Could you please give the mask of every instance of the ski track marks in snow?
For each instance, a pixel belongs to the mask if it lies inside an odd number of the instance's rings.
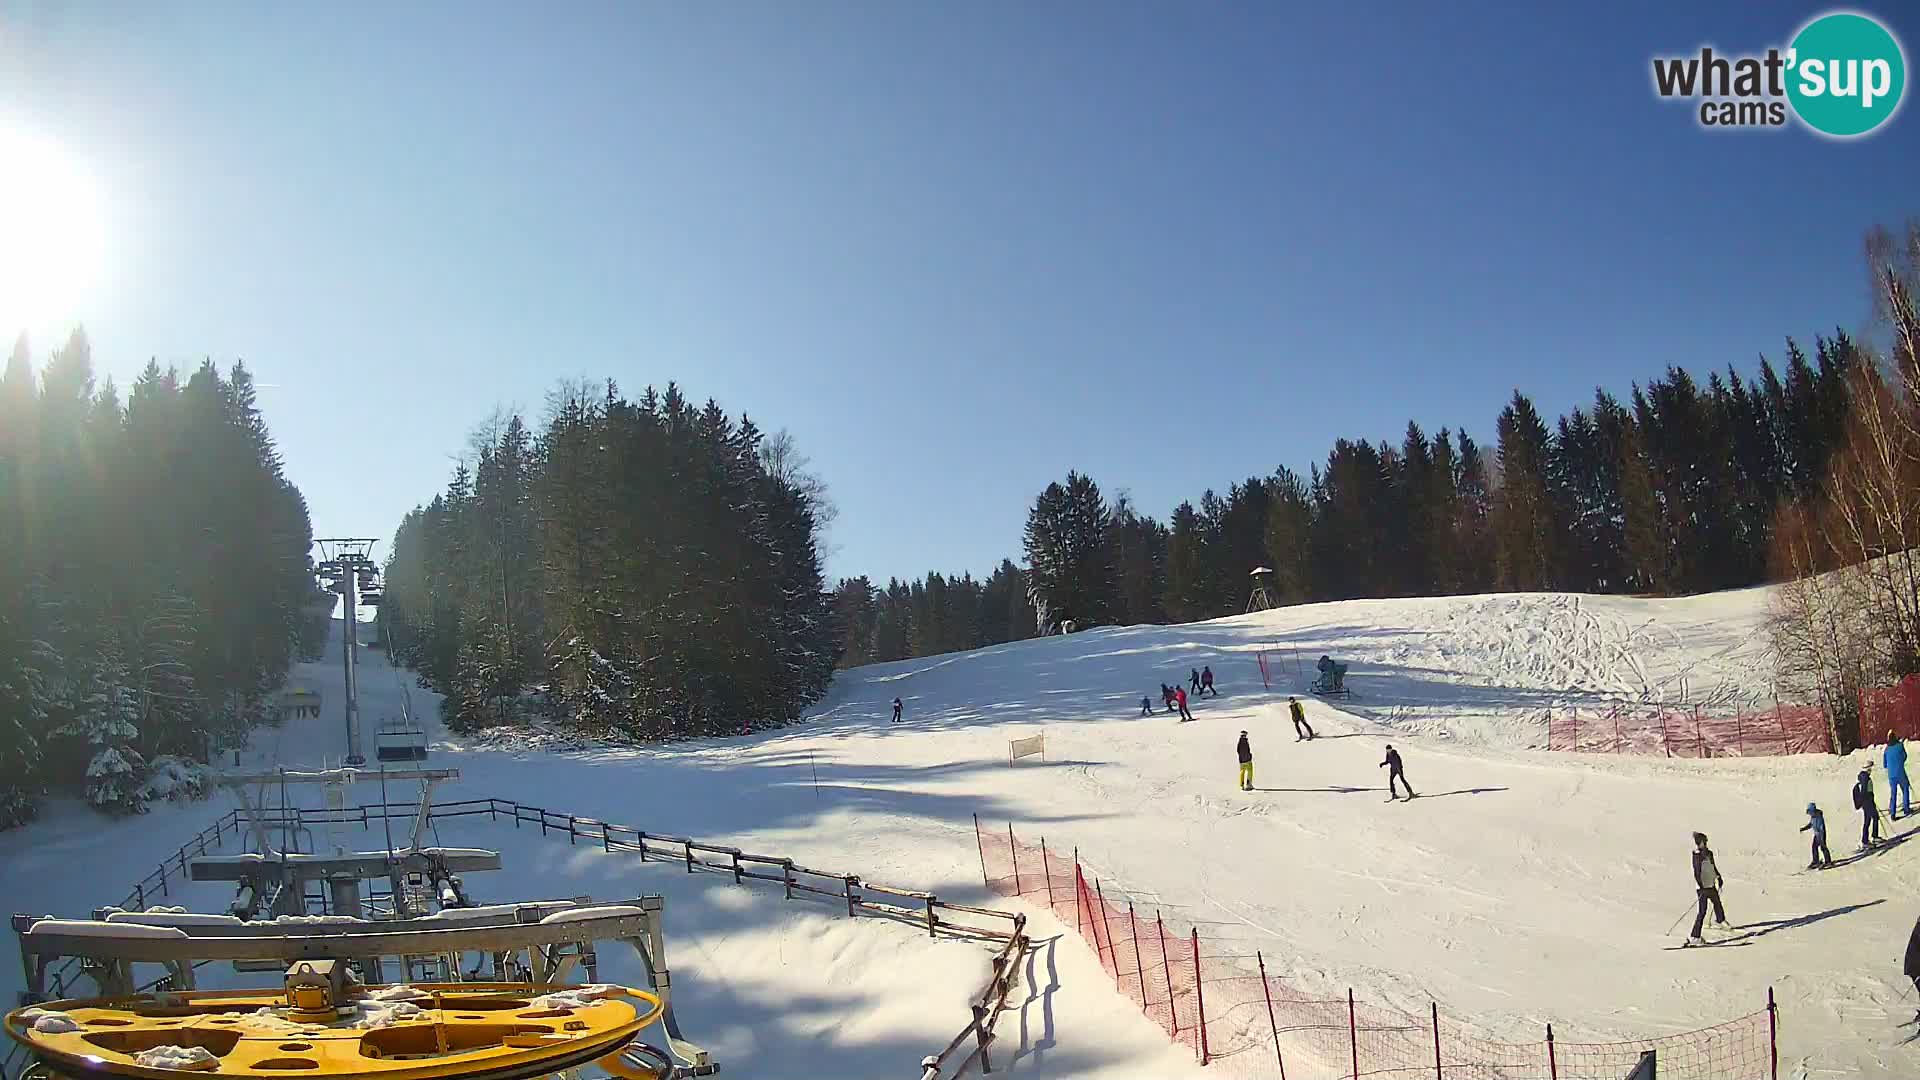
[[[436,763],[463,770],[442,797],[500,796],[796,859],[967,902],[983,899],[971,817],[1080,859],[1111,899],[1199,926],[1207,955],[1263,953],[1274,974],[1308,993],[1358,996],[1424,1013],[1427,1001],[1496,1038],[1535,1039],[1548,1018],[1569,1041],[1673,1033],[1758,1009],[1770,984],[1781,996],[1785,1057],[1809,1076],[1920,1076],[1920,1046],[1898,1046],[1891,1025],[1908,1008],[1897,967],[1920,879],[1907,846],[1806,878],[1802,806],[1818,800],[1844,839],[1847,784],[1864,757],[1697,761],[1542,754],[1544,709],[1630,701],[1747,700],[1765,668],[1763,589],[1680,600],[1538,594],[1321,603],[1183,626],[1103,629],[843,672],[807,723],[762,735],[648,747],[518,753],[430,729]],[[535,831],[480,823],[446,839],[506,849],[509,871],[469,881],[488,899],[585,890],[603,898],[669,891],[668,929],[686,1029],[741,1053],[778,1054],[853,1078],[889,1074],[950,1038],[984,972],[985,952],[964,943],[934,942],[884,920],[835,921],[815,909],[736,890],[724,875],[686,875],[556,848]],[[1030,924],[1039,940],[1014,1014],[1002,1020],[1014,1069],[1035,1076],[1210,1076],[1120,997],[1076,934],[1039,910]],[[158,859],[226,806],[217,801],[112,824],[56,805],[43,824],[0,835],[0,907],[74,915],[118,897],[138,874],[124,853]],[[1735,920],[1797,919],[1892,899],[1756,936],[1739,947],[1664,953],[1665,929],[1692,899],[1687,832],[1712,834]],[[339,696],[329,692],[321,718],[257,732],[247,766],[314,764],[338,752]],[[1354,699],[1335,706],[1304,694],[1305,685],[1260,687],[1255,651],[1293,649],[1305,681],[1322,652],[1349,662]],[[1194,701],[1195,723],[1138,717],[1139,697],[1208,663],[1224,693]],[[1385,806],[1381,743],[1400,748],[1417,789],[1449,796]],[[398,685],[368,651],[361,685],[368,724],[397,707]],[[1240,728],[1252,733],[1256,791],[1238,791],[1231,746]],[[1006,764],[1007,739],[1045,731],[1047,760]],[[1322,739],[1294,742],[1285,693],[1299,692]],[[299,678],[332,688],[338,649]],[[217,910],[226,893],[195,886],[193,907]],[[895,695],[908,702],[905,724],[888,724]]]

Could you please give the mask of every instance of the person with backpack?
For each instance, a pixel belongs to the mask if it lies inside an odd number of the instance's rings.
[[[1289,696],[1289,710],[1293,725],[1296,731],[1296,741],[1315,738],[1315,734],[1306,718],[1303,706],[1295,696]]]
[[[1799,831],[1812,833],[1811,860],[1808,869],[1828,868],[1833,865],[1826,837],[1826,827],[1823,814],[1816,804],[1810,802],[1806,809],[1809,819],[1808,824],[1802,826]]]
[[[1162,683],[1162,695],[1165,711],[1171,712],[1175,711],[1174,706],[1174,690],[1172,686]]]
[[[1888,813],[1891,820],[1898,820],[1903,813],[1911,817],[1911,787],[1906,770],[1907,754],[1904,743],[1893,729],[1889,729],[1883,759],[1889,782],[1889,798]]]
[[[1861,770],[1852,791],[1853,804],[1862,814],[1861,850],[1865,850],[1880,841],[1879,813],[1869,765]]]
[[[1386,748],[1385,760],[1378,767],[1389,767],[1390,771],[1389,788],[1391,801],[1397,800],[1396,782],[1406,786],[1408,801],[1412,800],[1416,794],[1405,776],[1401,757],[1392,745],[1388,744]]]
[[[1242,729],[1236,747],[1236,751],[1239,763],[1239,770],[1240,788],[1244,791],[1252,791],[1253,769],[1253,760],[1250,748],[1248,732]]]
[[[892,703],[892,723],[900,723],[902,719],[903,704],[900,698],[896,697]]]
[[[1695,832],[1693,836],[1695,848],[1692,854],[1693,875],[1696,885],[1698,906],[1695,920],[1687,944],[1696,945],[1703,943],[1702,932],[1709,905],[1713,908],[1716,925],[1725,927],[1727,923],[1720,892],[1724,879],[1719,875],[1713,854],[1708,846],[1708,838],[1705,833]]]
[[[1196,695],[1200,693],[1201,689],[1201,677],[1198,669],[1190,669],[1190,685],[1191,689]]]
[[[1916,919],[1916,925],[1910,935],[1903,962],[1903,973],[1914,983],[1916,990],[1920,992],[1920,919]],[[1916,1021],[1920,1021],[1920,1012],[1916,1012]]]
[[[1188,710],[1188,698],[1185,689],[1180,687],[1174,687],[1174,700],[1183,723],[1194,719]]]
[[[1209,665],[1202,669],[1200,676],[1201,696],[1205,696],[1210,692],[1217,698],[1218,693],[1215,687],[1214,677]]]

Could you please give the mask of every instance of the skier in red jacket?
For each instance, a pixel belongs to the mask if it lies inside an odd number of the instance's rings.
[[[1188,697],[1184,688],[1176,686],[1174,690],[1174,700],[1181,718],[1183,722],[1194,720],[1188,709]]]

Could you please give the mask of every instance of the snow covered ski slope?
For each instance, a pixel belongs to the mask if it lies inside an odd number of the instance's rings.
[[[1781,1076],[1920,1077],[1920,1043],[1907,1044],[1915,1003],[1898,970],[1920,882],[1905,820],[1890,845],[1856,860],[1848,785],[1866,755],[1690,761],[1545,753],[1544,708],[1630,701],[1713,703],[1770,698],[1761,590],[1666,601],[1550,594],[1326,603],[1184,626],[1108,629],[845,671],[807,723],[768,735],[649,748],[528,751],[525,740],[462,740],[434,730],[434,760],[464,773],[445,798],[491,794],[841,867],[960,900],[985,898],[971,815],[1066,850],[1141,906],[1200,927],[1212,953],[1253,953],[1298,988],[1426,1013],[1429,1002],[1490,1038],[1534,1041],[1549,1020],[1562,1040],[1588,1041],[1683,1032],[1754,1011],[1773,986],[1781,1004]],[[885,923],[830,918],[705,876],[688,878],[480,825],[442,840],[505,847],[512,888],[475,877],[483,900],[508,893],[666,891],[682,1022],[725,1057],[817,1063],[850,1076],[902,1076],[957,1029],[986,954]],[[1277,1076],[1270,1059],[1245,1053],[1201,1069],[1118,994],[1069,925],[1035,960],[1001,1032],[1013,1072],[1044,1076]],[[219,809],[200,805],[111,826],[63,809],[49,823],[0,836],[4,907],[72,913],[116,897],[145,869],[125,854],[145,844],[170,849]],[[1352,712],[1305,699],[1318,740],[1296,743],[1281,690],[1263,691],[1254,657],[1260,649],[1297,649],[1303,688],[1322,652],[1351,663]],[[1727,883],[1728,947],[1676,951],[1691,921],[1690,832],[1708,832]],[[254,757],[307,764],[338,751],[337,658],[298,673],[330,691],[322,718],[256,737]],[[1158,685],[1211,665],[1222,695],[1192,700],[1193,724],[1158,711]],[[1839,868],[1808,873],[1803,808],[1824,807]],[[371,653],[360,672],[368,721],[397,710],[398,686]],[[1387,741],[1399,748],[1418,800],[1388,803],[1382,758]],[[1254,791],[1239,791],[1233,743],[1244,728],[1255,753]],[[1008,740],[1045,733],[1047,755],[1008,765]],[[1289,1056],[1289,1076],[1337,1075],[1341,1067]],[[896,695],[905,703],[903,723],[888,723]]]

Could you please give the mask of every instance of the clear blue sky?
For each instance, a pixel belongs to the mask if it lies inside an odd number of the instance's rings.
[[[1336,435],[1397,439],[1409,417],[1490,438],[1494,412],[1518,385],[1550,415],[1675,363],[1703,370],[1780,354],[1782,337],[1867,324],[1862,230],[1920,212],[1914,104],[1877,136],[1844,145],[1789,131],[1711,135],[1649,88],[1652,54],[1779,45],[1820,6],[1765,4],[1468,5],[743,3],[288,5],[0,3],[0,119],[55,138],[99,178],[108,267],[83,314],[102,367],[125,384],[144,362],[248,361],[264,384],[263,406],[321,533],[390,536],[401,513],[440,490],[471,426],[501,402],[535,413],[560,376],[614,376],[629,393],[668,379],[797,436],[841,506],[829,571],[903,576],[1017,560],[1025,509],[1038,488],[1076,466],[1160,516],[1206,487],[1320,459]],[[1894,27],[1915,57],[1920,21],[1904,4],[1866,3]]]

